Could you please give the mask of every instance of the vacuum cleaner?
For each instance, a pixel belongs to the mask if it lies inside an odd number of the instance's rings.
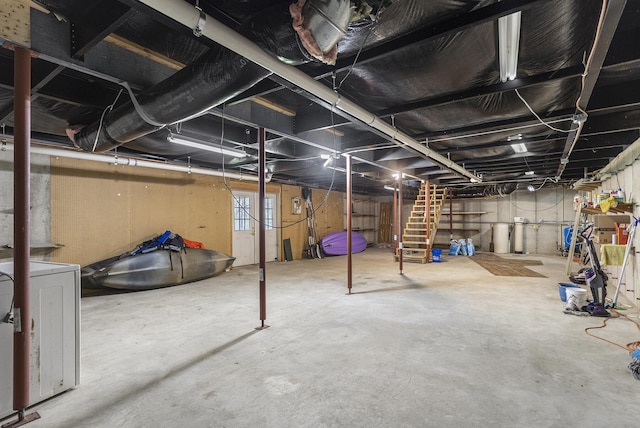
[[[609,317],[610,313],[605,309],[605,299],[607,294],[606,290],[608,278],[607,274],[603,271],[598,258],[596,250],[591,237],[591,233],[593,229],[593,223],[582,231],[579,235],[583,242],[586,248],[590,267],[584,271],[585,282],[590,288],[593,299],[593,301],[588,303],[584,309],[592,316],[605,317]]]

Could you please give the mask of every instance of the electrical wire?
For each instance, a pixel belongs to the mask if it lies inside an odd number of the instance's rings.
[[[112,104],[111,104],[105,108],[102,114],[99,122],[99,126],[97,131],[94,143],[92,150],[92,152],[95,152],[100,134],[103,124],[105,116],[107,112],[107,111],[111,112],[124,89],[120,89]]]
[[[329,188],[322,201],[317,207],[301,219],[283,226],[271,224],[268,226],[272,229],[280,230],[295,226],[306,221],[310,218],[314,216],[317,211],[326,204],[334,185],[336,171],[334,169],[332,173],[332,178]],[[222,155],[222,172],[223,182],[226,188],[230,193],[233,199],[240,209],[248,215],[248,217],[260,225],[260,220],[250,213],[250,211],[243,205],[238,197],[234,194],[233,190],[227,182],[225,174],[225,170],[224,153]],[[221,124],[222,127],[220,145],[224,141],[225,117],[225,104],[222,105]],[[335,123],[333,110],[334,106],[332,104],[331,109],[331,117],[332,129],[335,129]],[[335,133],[333,133],[334,153],[337,153],[337,145]],[[304,159],[305,160],[317,159],[321,156],[316,156]]]
[[[530,125],[524,125],[487,131],[479,132],[471,134],[467,134],[458,136],[447,137],[435,139],[429,139],[429,143],[438,142],[442,142],[461,139],[489,135],[498,133],[502,133],[520,130],[535,127],[540,125],[538,124],[532,124]],[[545,122],[548,124],[558,123],[568,121],[573,119],[570,118],[563,119],[559,119]]]
[[[373,32],[375,25],[379,20],[380,15],[383,10],[383,1],[378,6],[378,8],[373,15],[372,22],[368,26],[369,30],[361,43],[353,62],[350,67],[347,73],[344,77],[340,82],[336,88],[334,82],[334,90],[339,90],[342,86],[346,79],[349,77],[356,65],[360,55],[368,39]]]
[[[615,342],[596,335],[591,333],[590,334],[590,330],[599,329],[606,327],[607,323],[610,319],[621,318],[625,319],[633,323],[637,328],[640,332],[640,326],[638,323],[627,316],[614,309],[609,309],[617,315],[610,318],[604,318],[602,325],[598,326],[590,327],[585,328],[584,330],[587,335],[606,342],[630,352],[640,349],[640,341],[631,342],[625,345],[622,345]]]
[[[520,99],[532,114],[537,118],[540,123],[552,130],[563,133],[569,133],[577,129],[578,128],[570,128],[569,130],[565,130],[553,127],[542,119],[540,117],[531,107],[527,102],[521,95],[518,90],[519,89],[515,89],[514,91]]]
[[[603,0],[599,20],[597,25],[596,32],[594,39],[594,44],[587,59],[585,66],[585,71],[583,72],[581,80],[582,88],[584,88],[587,75],[591,65],[596,47],[599,41],[604,21],[606,11],[608,4],[608,0]],[[576,102],[576,109],[578,110],[586,116],[587,114],[585,110],[580,106],[580,102],[582,98],[582,90]]]
[[[15,281],[13,277],[10,274],[0,271],[0,277],[3,276],[4,276],[8,277],[15,286]],[[9,316],[12,314],[14,306],[15,300],[15,296],[13,296],[12,299],[11,303],[10,308],[6,315]]]

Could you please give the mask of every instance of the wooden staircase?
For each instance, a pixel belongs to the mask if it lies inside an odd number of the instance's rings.
[[[446,196],[446,188],[438,188],[437,185],[430,185],[424,182],[416,199],[402,235],[403,257],[403,261],[412,261],[424,263],[428,262],[430,257],[432,245],[435,239],[439,220]],[[399,249],[396,249],[395,260],[399,261]],[[429,230],[429,238],[427,241],[427,230]],[[427,200],[429,208],[427,217]]]

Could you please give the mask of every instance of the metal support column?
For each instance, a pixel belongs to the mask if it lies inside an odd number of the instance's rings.
[[[398,179],[399,184],[398,185],[398,252],[399,268],[399,272],[402,276],[403,272],[403,254],[402,231],[402,215],[403,193],[403,185],[402,187],[403,176],[402,172],[399,172]]]
[[[261,326],[256,329],[268,328],[269,326],[265,325],[266,315],[266,250],[265,239],[266,235],[265,214],[266,182],[266,166],[265,145],[266,135],[265,128],[259,127],[258,133],[259,153],[259,211],[258,215],[259,239],[259,276],[260,314]]]
[[[352,286],[352,208],[352,160],[350,155],[345,155],[346,163],[346,185],[347,207],[347,274],[348,294],[351,294]]]
[[[431,223],[430,215],[431,205],[430,207],[431,201],[431,195],[430,182],[427,180],[425,184],[425,190],[426,188],[425,197],[425,221],[426,229],[425,233],[426,239],[426,252],[425,254],[427,262],[429,261],[431,250],[430,240],[431,236],[430,237]]]
[[[398,189],[397,182],[394,182],[393,189],[394,190],[393,197],[393,237],[394,251],[394,255],[398,255],[398,226],[397,228],[398,222],[397,201]]]
[[[453,219],[452,221],[453,215],[452,192],[453,191],[449,190],[449,223],[450,237],[450,241],[453,240]]]
[[[2,427],[15,427],[20,426],[40,417],[37,412],[25,416],[25,409],[29,405],[31,312],[30,303],[30,268],[29,264],[30,252],[30,129],[31,52],[27,49],[15,46],[14,61],[14,198],[14,330],[13,365],[13,409],[18,412],[18,420]]]

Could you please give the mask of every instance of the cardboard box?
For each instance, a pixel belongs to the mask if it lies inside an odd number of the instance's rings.
[[[595,231],[593,234],[593,242],[596,244],[612,244],[612,237],[616,234],[615,227],[613,230],[609,231],[610,230],[604,231]]]
[[[616,228],[615,223],[629,223],[630,219],[629,215],[610,215],[605,214],[601,215],[593,215],[594,228],[597,232],[598,230],[605,231],[610,231],[615,232]]]

